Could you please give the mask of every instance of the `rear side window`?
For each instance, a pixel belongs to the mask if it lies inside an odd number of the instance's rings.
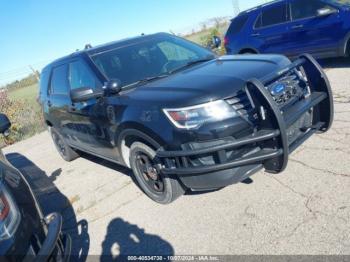
[[[69,68],[69,75],[70,87],[71,89],[75,89],[83,87],[88,87],[94,89],[101,86],[100,82],[95,76],[91,69],[85,64],[85,62],[84,62],[80,60],[70,63]]]
[[[48,94],[49,80],[50,75],[50,71],[46,69],[47,70],[43,70],[40,75],[40,92],[40,97]]]
[[[51,82],[51,86],[50,93],[54,94],[63,95],[68,95],[69,88],[68,79],[68,68],[67,64],[65,64],[54,68],[52,73]]]
[[[242,15],[244,16],[240,16],[232,20],[231,24],[228,30],[227,34],[231,35],[239,33],[245,25],[248,19],[248,16],[246,15]]]
[[[327,7],[332,9],[334,8],[318,0],[308,0],[307,4],[305,4],[305,0],[297,0],[292,2],[291,3],[291,9],[292,19],[295,20],[300,19],[317,16],[317,11],[320,9]]]
[[[272,6],[267,9],[263,10],[255,25],[256,28],[270,26],[283,23],[287,21],[287,7],[284,3],[283,5]]]

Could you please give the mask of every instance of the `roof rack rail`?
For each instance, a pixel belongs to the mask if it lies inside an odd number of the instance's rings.
[[[87,49],[91,49],[92,47],[92,45],[90,44],[86,44],[84,48],[86,50]]]

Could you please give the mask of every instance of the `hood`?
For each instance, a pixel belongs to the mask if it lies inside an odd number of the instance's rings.
[[[216,59],[190,68],[165,78],[147,84],[121,94],[123,96],[138,102],[152,102],[169,107],[189,106],[204,103],[210,101],[227,98],[234,95],[238,90],[243,88],[248,80],[253,78],[260,79],[271,73],[287,66],[290,62],[286,57],[277,55],[239,55],[235,56],[224,56]]]

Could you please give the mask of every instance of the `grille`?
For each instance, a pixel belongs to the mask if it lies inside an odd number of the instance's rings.
[[[227,103],[231,105],[240,115],[244,116],[248,116],[252,114],[253,112],[253,107],[245,91],[241,90],[237,92],[235,96],[230,98],[226,99]]]
[[[297,71],[295,72],[291,72],[286,75],[275,82],[267,86],[267,88],[272,96],[274,100],[281,109],[289,105],[294,103],[302,97],[306,95],[306,83],[299,76]],[[280,87],[283,86],[282,90],[276,93],[276,88]]]

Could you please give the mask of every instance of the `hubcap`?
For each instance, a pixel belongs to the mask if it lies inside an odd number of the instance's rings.
[[[164,192],[164,184],[162,178],[159,173],[154,162],[149,156],[145,154],[140,152],[137,156],[136,162],[138,171],[145,183],[149,189],[156,193],[160,193]]]

